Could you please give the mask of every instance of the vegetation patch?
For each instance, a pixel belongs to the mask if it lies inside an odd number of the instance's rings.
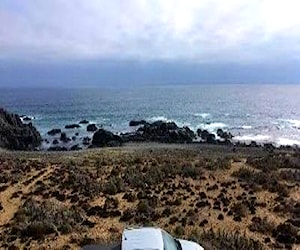
[[[78,231],[82,230],[82,224],[84,220],[84,213],[79,209],[75,207],[68,207],[49,201],[38,202],[38,201],[31,199],[27,199],[24,203],[21,209],[19,209],[15,215],[12,229],[10,233],[17,236],[21,237],[37,239],[42,239],[49,234],[64,234],[69,233],[73,231]]]
[[[200,232],[198,231],[193,231],[190,237],[194,241],[198,242],[206,249],[211,249],[234,250],[240,249],[255,250],[261,250],[265,249],[263,245],[259,242],[255,240],[249,238],[243,235],[239,232],[234,232],[230,233],[223,230],[216,231],[212,229]]]

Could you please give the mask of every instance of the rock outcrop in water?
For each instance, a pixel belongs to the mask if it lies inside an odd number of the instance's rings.
[[[214,134],[210,133],[206,130],[204,130],[198,129],[197,131],[197,135],[200,137],[203,142],[214,144],[216,143],[216,138]]]
[[[129,122],[129,126],[138,126],[148,124],[145,120],[132,120]]]
[[[62,134],[61,132],[60,141],[61,141],[65,143],[69,142],[70,141],[72,140],[68,137],[67,136],[65,132],[63,132]]]
[[[88,124],[89,122],[90,121],[83,119],[85,120],[82,120],[78,123],[81,124]]]
[[[31,123],[27,124],[23,124],[20,118],[17,114],[13,114],[8,112],[1,108],[0,109],[0,147],[9,149],[14,150],[33,150],[41,144],[42,139],[39,133],[36,129]]]
[[[227,140],[229,140],[233,138],[233,136],[230,132],[226,132],[221,129],[218,129],[217,131],[217,135],[221,138]]]
[[[76,124],[68,124],[70,125],[66,125],[65,128],[65,129],[69,129],[80,128],[80,125]]]
[[[102,129],[98,129],[94,134],[92,140],[92,146],[95,147],[115,146],[120,146],[122,143],[122,139],[120,136],[116,135],[109,131]]]
[[[97,127],[95,124],[89,124],[87,127],[87,131],[89,132],[93,132],[97,131],[98,128]]]
[[[172,122],[158,121],[151,123],[144,123],[144,121],[139,122],[135,122],[136,125],[139,125],[143,124],[143,126],[139,127],[137,131],[134,133],[123,134],[122,137],[124,141],[149,141],[154,142],[175,143],[187,143],[191,142],[195,139],[195,135],[193,131],[187,127],[178,127],[176,123]],[[131,123],[132,125],[132,120]]]
[[[61,129],[52,129],[46,133],[49,134],[47,135],[53,136],[57,134],[60,134],[62,132]]]
[[[202,142],[212,144],[220,144],[233,145],[232,141],[230,140],[234,137],[233,136],[230,132],[226,132],[221,129],[218,129],[217,132],[217,136],[222,139],[217,139],[215,134],[211,133],[210,132],[206,130],[198,129],[197,132],[198,137],[200,138]]]
[[[33,118],[25,115],[21,115],[20,117],[22,121],[26,121],[27,122],[32,120]]]

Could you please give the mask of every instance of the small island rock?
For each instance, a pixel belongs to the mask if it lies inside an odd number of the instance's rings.
[[[95,124],[89,124],[87,127],[87,131],[89,132],[93,132],[97,131],[98,128],[97,127]]]

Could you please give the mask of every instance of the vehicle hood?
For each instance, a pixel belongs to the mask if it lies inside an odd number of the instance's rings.
[[[203,250],[205,249],[198,244],[194,242],[180,239],[178,239],[181,244],[182,248],[182,250]]]

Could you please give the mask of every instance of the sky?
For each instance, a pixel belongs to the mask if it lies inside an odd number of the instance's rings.
[[[0,0],[0,86],[86,86],[142,84],[251,83],[300,83],[299,69],[300,63],[300,0],[139,0],[50,0]]]

